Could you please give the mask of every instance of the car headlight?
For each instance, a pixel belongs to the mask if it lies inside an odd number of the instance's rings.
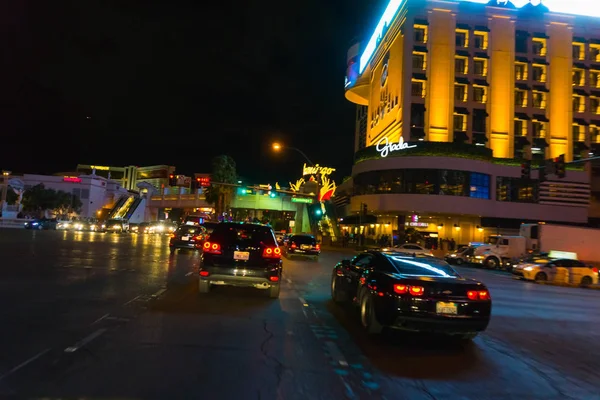
[[[450,256],[451,258],[455,258],[458,256],[455,254],[451,254]]]
[[[103,224],[101,225],[102,229],[105,229],[107,227],[105,226],[107,225]]]
[[[535,268],[533,267],[530,266],[523,268],[525,271],[531,271]]]

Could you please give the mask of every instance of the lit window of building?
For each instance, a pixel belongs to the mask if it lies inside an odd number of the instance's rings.
[[[528,68],[528,64],[520,62],[515,63],[515,79],[518,80],[523,81],[528,79],[528,74],[527,72]]]
[[[455,113],[453,117],[453,127],[454,131],[467,131],[467,116],[468,115]]]
[[[583,96],[579,95],[573,95],[573,112],[580,113],[586,112],[585,111],[585,99]]]
[[[412,96],[424,98],[426,94],[426,82],[422,80],[413,79],[412,82],[411,88],[411,92]]]
[[[573,60],[578,61],[584,60],[585,58],[585,47],[584,43],[573,43],[572,50],[572,54]]]
[[[577,68],[573,68],[573,85],[576,86],[584,86],[585,84],[585,77],[584,70],[582,69]]]
[[[465,48],[469,46],[469,31],[464,29],[457,29],[455,35],[455,41],[456,47]]]
[[[532,106],[536,108],[545,109],[546,107],[546,94],[545,92],[537,91],[532,91]]]
[[[600,98],[596,97],[590,97],[590,112],[597,115],[600,114]]]
[[[474,46],[476,49],[483,50],[487,50],[488,48],[488,32],[485,32],[475,31],[473,40],[474,42]]]
[[[591,142],[596,143],[600,143],[600,127],[596,125],[590,125],[589,128],[589,130]]]
[[[426,70],[426,53],[420,52],[413,52],[413,69],[420,70]]]
[[[590,81],[589,83],[590,87],[595,88],[600,88],[600,71],[596,70],[591,70],[590,73]]]
[[[487,88],[484,86],[476,86],[476,84],[473,88],[473,101],[477,102],[478,103],[486,103],[487,101]]]
[[[455,59],[455,73],[460,75],[464,75],[468,73],[468,58],[466,57],[460,56],[456,56]]]
[[[532,69],[532,79],[537,82],[542,82],[540,83],[546,82],[546,72],[547,70],[545,65],[535,64],[533,64]]]
[[[528,131],[527,128],[527,121],[520,119],[515,119],[514,122],[514,132],[515,136],[523,136],[523,137],[527,136]]]
[[[520,89],[516,89],[515,92],[515,106],[518,107],[527,107],[528,105],[528,93],[526,90]]]
[[[545,138],[546,136],[546,122],[543,121],[533,120],[532,125],[532,133],[534,138]]]
[[[428,37],[428,26],[426,25],[414,25],[414,39],[415,43],[419,43],[423,44],[427,43]]]
[[[480,76],[484,77],[487,76],[487,61],[488,60],[484,59],[475,58],[473,66],[474,70],[474,74]]]
[[[460,102],[466,102],[468,99],[468,92],[467,85],[463,84],[455,84],[454,93],[454,97],[455,101]]]
[[[600,62],[600,45],[598,44],[590,44],[589,47],[589,57],[590,61],[595,62]]]
[[[547,53],[547,40],[544,38],[533,38],[532,41],[532,50],[535,55],[544,57]]]
[[[579,124],[573,124],[572,128],[573,140],[573,141],[578,142],[585,142],[585,127]]]

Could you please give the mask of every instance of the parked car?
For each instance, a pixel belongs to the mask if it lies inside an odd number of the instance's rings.
[[[171,234],[169,245],[171,252],[173,252],[178,249],[182,249],[202,250],[202,247],[208,236],[206,229],[203,226],[183,225]]]
[[[394,250],[405,252],[411,254],[422,254],[430,256],[433,256],[433,254],[430,250],[423,247],[417,244],[409,243],[404,243],[406,244],[402,244],[394,246]]]
[[[471,339],[487,328],[491,316],[492,302],[489,291],[485,285],[478,281],[461,277],[449,264],[442,260],[424,255],[409,256],[404,253],[380,250],[362,253],[351,260],[343,260],[334,267],[331,282],[331,296],[336,303],[351,302],[359,306],[361,323],[367,332],[373,334],[379,333],[385,328],[412,331],[422,331],[447,334],[463,339]]]
[[[247,223],[221,223],[216,226],[203,246],[202,263],[200,270],[199,293],[208,293],[213,285],[226,285],[252,287],[268,291],[271,298],[279,298],[282,269],[281,251],[277,243],[272,229],[266,225]]]
[[[49,230],[56,230],[58,225],[57,219],[42,218],[38,219],[35,219],[24,223],[25,230],[26,229]]]

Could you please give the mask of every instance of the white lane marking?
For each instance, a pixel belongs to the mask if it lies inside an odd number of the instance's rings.
[[[286,278],[287,283],[292,284],[292,280],[288,278],[287,280]]]
[[[329,352],[329,353],[334,360],[336,362],[342,366],[346,367],[349,365],[340,349],[335,343],[331,341],[326,341],[325,344]]]
[[[23,362],[10,370],[0,377],[0,381],[24,367],[39,358],[45,354],[49,351],[50,351],[50,348],[44,350]]]
[[[135,301],[141,297],[141,295],[139,295],[134,298],[123,304],[124,306],[129,304]]]
[[[193,273],[193,271],[191,271],[185,274],[186,277],[192,275]]]
[[[72,353],[77,351],[88,344],[95,339],[106,332],[108,330],[104,328],[103,328],[94,332],[72,346],[65,349],[64,352],[68,353]]]
[[[106,314],[94,321],[91,325],[93,325],[103,320],[109,316],[108,312],[107,314]]]
[[[154,297],[153,298],[159,297],[167,291],[168,290],[164,288],[159,290],[150,297]]]
[[[108,317],[107,320],[113,321],[126,322],[130,321],[131,320],[127,318],[115,317]]]

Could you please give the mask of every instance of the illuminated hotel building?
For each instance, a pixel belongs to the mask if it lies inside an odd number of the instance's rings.
[[[482,239],[483,228],[516,228],[521,221],[545,221],[563,223],[587,223],[590,194],[589,169],[583,163],[570,166],[564,179],[551,174],[540,182],[537,166],[544,165],[544,160],[564,154],[567,163],[600,153],[600,9],[583,0],[510,1],[486,0],[390,0],[371,37],[349,49],[346,82],[346,99],[358,105],[351,210],[356,214],[365,203],[369,214],[380,217],[372,224],[382,229],[387,223],[413,226],[464,242]],[[533,160],[531,179],[521,178],[522,160]],[[585,4],[596,16],[583,16]]]
[[[169,175],[175,171],[175,167],[166,165],[159,165],[142,167],[134,166],[119,167],[115,166],[88,165],[78,164],[76,170],[78,174],[93,174],[111,179],[120,183],[125,189],[138,191],[137,183],[146,182],[159,189],[164,186],[168,186],[169,182]]]

